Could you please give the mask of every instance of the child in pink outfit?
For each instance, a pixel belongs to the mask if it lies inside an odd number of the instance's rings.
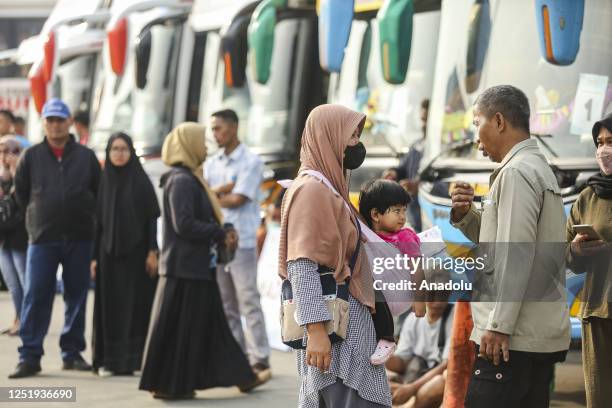
[[[378,232],[376,234],[386,242],[391,243],[399,249],[402,254],[405,254],[410,256],[417,257],[421,255],[420,250],[420,245],[421,243],[419,238],[415,231],[407,227],[405,227],[394,233]]]
[[[373,231],[386,242],[391,243],[399,249],[401,253],[411,256],[420,256],[420,241],[417,235],[412,229],[405,227],[407,206],[411,200],[409,194],[397,183],[393,181],[380,179],[369,183],[361,190],[359,202],[359,212]],[[371,363],[375,365],[383,365],[389,358],[395,349],[394,325],[392,316],[386,301],[381,301],[383,294],[377,291],[376,312],[373,317],[378,342],[376,350],[370,358]]]

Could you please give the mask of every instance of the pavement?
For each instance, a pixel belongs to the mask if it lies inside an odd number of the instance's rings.
[[[76,387],[77,402],[49,403],[40,402],[34,403],[24,402],[14,403],[0,402],[0,407],[33,408],[52,407],[110,407],[114,408],[127,407],[214,407],[285,408],[297,406],[298,383],[293,353],[273,351],[271,358],[273,377],[270,382],[248,394],[242,394],[235,388],[219,388],[197,392],[196,400],[167,402],[152,399],[148,393],[138,390],[138,377],[108,377],[102,378],[89,373],[62,371],[59,344],[59,337],[63,323],[63,303],[61,297],[56,296],[51,324],[45,343],[45,355],[42,361],[42,373],[35,377],[18,380],[7,380],[8,374],[13,371],[17,361],[17,348],[20,344],[19,338],[4,336],[0,336],[0,387],[30,387],[49,386]],[[585,407],[583,377],[579,351],[573,350],[568,357],[568,361],[557,366],[556,377],[556,389],[551,407],[561,407],[568,408]],[[8,327],[13,320],[13,307],[7,292],[0,292],[0,328]],[[86,334],[89,344],[91,337],[93,294],[91,292],[88,301],[88,314]],[[91,361],[90,348],[83,353],[86,360]]]

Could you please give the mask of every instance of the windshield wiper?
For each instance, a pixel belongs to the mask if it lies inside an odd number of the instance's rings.
[[[546,149],[553,157],[558,158],[559,156],[551,147],[548,143],[544,141],[544,138],[551,138],[554,136],[551,134],[541,134],[531,133],[530,135],[536,138]]]

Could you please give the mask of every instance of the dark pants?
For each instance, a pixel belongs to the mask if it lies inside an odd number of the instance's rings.
[[[60,263],[63,268],[63,274],[65,313],[65,321],[60,340],[60,345],[63,360],[67,361],[75,359],[86,346],[84,335],[86,301],[90,277],[89,266],[92,258],[93,246],[92,242],[56,242],[30,245],[27,252],[26,280],[24,299],[21,317],[20,335],[23,346],[19,348],[20,360],[32,363],[38,363],[44,353],[43,348],[43,342],[49,327],[56,286],[56,274]]]
[[[381,291],[376,291],[375,313],[372,317],[375,329],[377,341],[382,339],[393,342],[395,341],[394,332],[394,322],[393,317],[387,304]]]
[[[548,408],[550,401],[550,386],[553,379],[555,363],[564,360],[566,352],[552,353],[534,353],[515,351],[510,351],[510,359],[508,363],[501,361],[498,366],[478,356],[475,363],[465,402],[465,408]]]

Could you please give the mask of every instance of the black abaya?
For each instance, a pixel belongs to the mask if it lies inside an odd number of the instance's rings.
[[[96,247],[94,257],[98,262],[96,278],[96,293],[94,309],[93,364],[95,370],[101,367],[116,374],[127,374],[140,369],[157,279],[149,277],[146,268],[146,259],[149,251],[157,251],[157,218],[161,215],[153,186],[138,160],[131,139],[123,134],[114,134],[109,140],[106,151],[106,163],[98,196]],[[114,166],[110,160],[110,152],[113,142],[118,139],[124,140],[130,148],[130,159],[124,167]]]
[[[234,337],[226,320],[218,288],[215,281],[205,280],[194,280],[161,276],[158,285],[153,308],[149,335],[144,358],[140,389],[158,392],[174,396],[189,395],[193,390],[249,384],[254,381],[255,377],[246,357]]]

